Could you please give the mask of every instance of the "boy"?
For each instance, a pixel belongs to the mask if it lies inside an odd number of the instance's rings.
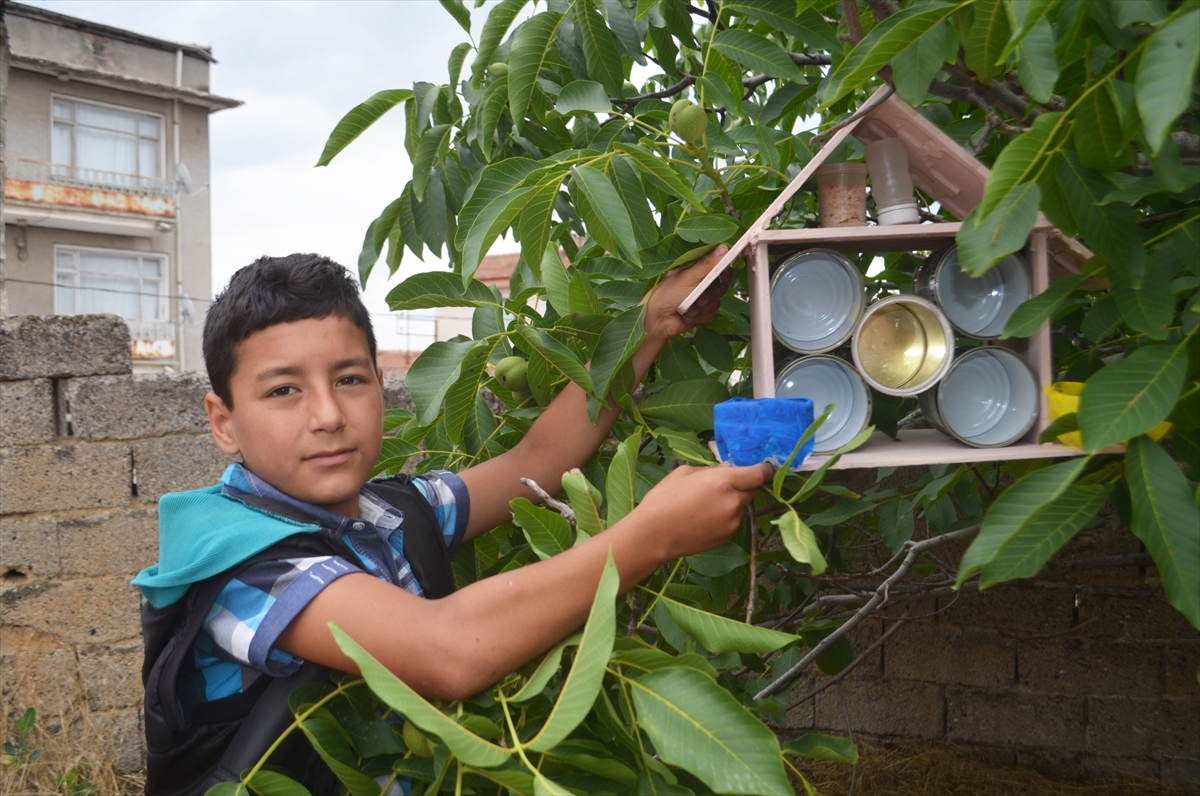
[[[212,387],[205,404],[215,442],[222,451],[243,461],[228,468],[219,487],[167,496],[160,502],[160,562],[134,579],[145,595],[148,767],[147,792],[191,792],[250,766],[291,718],[278,704],[300,680],[327,678],[324,667],[356,673],[356,665],[340,652],[328,627],[333,621],[399,677],[426,697],[453,700],[471,696],[526,663],[575,630],[586,618],[610,548],[625,592],[666,561],[712,549],[729,539],[757,488],[771,475],[771,467],[676,468],[627,516],[605,532],[552,558],[454,590],[447,561],[459,545],[509,520],[512,498],[538,499],[517,480],[526,476],[556,494],[564,471],[583,465],[606,438],[620,410],[610,405],[593,426],[587,417],[585,392],[572,383],[561,391],[514,449],[455,475],[447,472],[367,482],[382,445],[383,391],[370,320],[350,274],[342,266],[313,254],[261,259],[237,272],[207,314],[203,347]],[[714,317],[726,282],[718,282],[682,317],[674,309],[725,252],[723,246],[690,268],[667,276],[648,299],[644,342],[631,361],[639,381],[668,339]]]

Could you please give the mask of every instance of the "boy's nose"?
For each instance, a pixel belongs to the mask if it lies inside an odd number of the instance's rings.
[[[344,426],[344,414],[332,389],[315,389],[310,394],[310,428],[314,431],[334,431]]]

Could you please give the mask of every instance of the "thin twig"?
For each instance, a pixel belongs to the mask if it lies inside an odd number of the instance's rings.
[[[681,93],[696,82],[697,77],[693,75],[684,75],[679,82],[661,91],[623,98],[609,98],[611,103],[632,106],[644,100],[651,99],[662,99],[677,95]]]
[[[575,513],[569,504],[556,500],[533,480],[528,478],[522,477],[519,481],[529,488],[547,505],[559,512],[574,528],[576,524],[576,517]]]
[[[757,527],[752,507],[747,507],[747,514],[749,519],[750,549],[749,576],[750,574],[749,593],[746,611],[746,624],[752,623],[756,600],[757,572]]]
[[[918,542],[908,541],[904,546],[906,553],[905,557],[893,574],[876,588],[874,594],[856,613],[813,648],[804,658],[779,678],[767,686],[754,696],[756,700],[764,699],[777,691],[796,677],[815,660],[841,638],[846,635],[864,619],[887,601],[890,588],[901,580],[908,572],[921,554],[929,549],[976,534],[979,529],[978,525]]]
[[[858,119],[880,105],[895,91],[894,86],[888,84],[880,91],[874,95],[849,117],[827,129],[813,136],[810,143],[814,145],[820,141]]]
[[[831,57],[829,54],[813,54],[788,52],[787,54],[792,61],[798,66],[827,66],[832,64]]]
[[[850,44],[857,46],[863,37],[863,33],[861,21],[859,17],[857,6],[857,0],[843,0],[843,6],[844,14],[847,24]]]

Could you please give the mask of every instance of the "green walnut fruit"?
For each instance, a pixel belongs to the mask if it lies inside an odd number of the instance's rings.
[[[694,104],[690,100],[682,99],[674,103],[669,114],[669,122],[672,130],[685,142],[691,143],[701,138],[707,129],[707,116],[703,108]]]
[[[495,367],[495,377],[505,389],[511,392],[524,391],[528,389],[528,363],[522,357],[516,356],[502,358]]]
[[[402,736],[405,744],[411,753],[415,756],[425,758],[430,758],[433,754],[433,749],[427,737],[410,721],[405,721],[402,732]]]
[[[509,72],[509,65],[504,62],[496,62],[489,65],[488,70],[492,76],[498,78],[506,76]]]
[[[511,394],[516,407],[520,407],[526,404],[532,396],[530,391],[526,390],[514,390]]]

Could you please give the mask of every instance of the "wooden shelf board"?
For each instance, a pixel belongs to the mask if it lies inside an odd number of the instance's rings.
[[[830,469],[848,469],[911,466],[925,466],[942,463],[954,464],[1006,460],[1067,457],[1084,455],[1084,452],[1059,444],[1039,444],[1035,442],[1019,442],[1006,447],[994,448],[973,448],[933,429],[899,431],[900,441],[895,441],[881,432],[876,432],[868,442],[858,449],[842,456]],[[822,454],[809,456],[801,467],[801,471],[812,471],[820,467],[831,456]]]

